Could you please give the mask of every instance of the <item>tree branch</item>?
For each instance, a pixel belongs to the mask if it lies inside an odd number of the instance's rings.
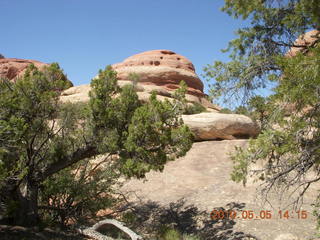
[[[71,156],[67,156],[62,158],[58,161],[50,165],[43,171],[41,175],[41,179],[43,180],[57,172],[74,164],[75,163],[79,162],[81,160],[92,157],[96,155],[97,155],[97,151],[96,147],[89,145],[88,144],[85,148],[81,148],[76,150]]]

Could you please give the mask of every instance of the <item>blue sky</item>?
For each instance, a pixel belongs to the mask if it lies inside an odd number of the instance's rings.
[[[109,64],[117,63],[134,54],[152,49],[167,49],[172,50],[190,59],[194,64],[199,75],[201,75],[203,66],[216,60],[228,60],[228,54],[222,54],[220,50],[226,47],[228,42],[235,37],[234,31],[242,26],[243,22],[231,18],[219,10],[223,5],[223,0],[89,0],[0,0],[0,20],[1,24],[0,53],[9,58],[33,59],[48,63],[58,62],[73,83],[77,85],[89,83],[91,79],[99,70]]]

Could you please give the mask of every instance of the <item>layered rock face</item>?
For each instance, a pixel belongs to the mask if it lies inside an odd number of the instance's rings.
[[[48,64],[33,60],[29,60],[12,58],[0,58],[0,77],[7,78],[14,81],[17,78],[22,76],[25,72],[27,68],[30,64],[34,64],[36,67],[40,69],[45,66],[48,66]]]
[[[304,54],[306,54],[308,51],[307,47],[314,47],[320,40],[320,31],[318,30],[312,30],[300,36],[299,37],[294,43],[295,46],[296,44],[296,47],[292,47],[287,53],[286,56],[290,57],[294,57],[295,56],[300,52]]]
[[[195,72],[195,69],[192,63],[188,59],[169,50],[153,50],[134,55],[126,59],[121,63],[112,65],[112,68],[117,72],[118,80],[118,84],[121,86],[128,84],[133,84],[132,74],[136,74],[138,77],[136,85],[136,90],[140,100],[147,101],[150,96],[152,91],[156,91],[159,100],[167,99],[171,100],[174,91],[179,88],[179,82],[184,81],[187,85],[187,89],[186,98],[189,103],[198,103],[204,106],[209,111],[217,112],[221,109],[207,100],[206,96],[203,92],[203,84]],[[87,101],[88,99],[87,93],[91,90],[89,85],[83,85],[81,86],[66,90],[62,97],[62,101]]]
[[[151,91],[156,91],[158,96],[162,96],[164,98],[170,98],[174,90],[178,89],[181,81],[185,82],[187,86],[186,98],[189,103],[198,103],[204,106],[210,111],[217,111],[221,109],[207,100],[206,96],[203,92],[203,84],[195,72],[195,68],[191,61],[184,57],[169,50],[153,50],[134,55],[126,59],[121,63],[112,65],[113,69],[117,72],[120,84],[125,84],[132,81],[130,76],[133,72],[139,76],[138,83],[140,89],[137,90],[140,98],[144,100],[149,98]]]
[[[203,84],[197,75],[196,76],[194,65],[188,59],[169,50],[153,50],[134,55],[126,59],[121,63],[112,65],[113,69],[117,71],[119,80],[130,81],[129,73],[135,73],[139,75],[139,82],[144,84],[161,86],[168,90],[174,90],[178,88],[181,80],[185,81],[188,87],[188,94],[200,97],[204,97],[203,88]]]

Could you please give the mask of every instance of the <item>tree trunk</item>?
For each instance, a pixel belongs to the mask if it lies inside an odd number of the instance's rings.
[[[27,179],[24,183],[20,185],[20,187],[16,189],[16,200],[18,204],[17,208],[15,209],[14,216],[14,224],[29,227],[37,226],[39,222],[38,207],[38,196],[39,186],[37,182],[30,180]]]

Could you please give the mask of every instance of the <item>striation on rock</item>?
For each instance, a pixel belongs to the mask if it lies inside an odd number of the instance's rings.
[[[150,93],[152,89],[157,90],[162,89],[157,94],[161,96],[170,97],[174,90],[178,89],[181,81],[185,82],[187,86],[187,90],[186,97],[189,102],[196,102],[201,104],[205,107],[214,110],[218,111],[221,109],[206,99],[206,95],[203,91],[203,84],[195,72],[194,66],[190,60],[170,50],[153,50],[140,53],[132,56],[126,59],[121,63],[113,64],[112,68],[117,72],[118,80],[126,82],[132,82],[130,75],[134,73],[139,76],[138,83],[142,86],[144,86],[145,92]]]
[[[113,64],[112,68],[117,72],[118,84],[121,87],[127,84],[134,84],[140,100],[147,101],[154,90],[160,100],[168,99],[170,101],[172,100],[174,91],[180,87],[179,85],[181,81],[185,82],[187,86],[186,99],[189,104],[198,103],[205,107],[207,111],[218,112],[221,108],[213,104],[207,99],[207,95],[203,91],[203,84],[195,72],[195,69],[191,61],[184,57],[168,50],[153,50],[134,55],[126,59],[121,63]],[[68,101],[84,102],[88,101],[88,93],[90,90],[90,85],[81,85],[69,89],[62,94],[61,101],[65,102]],[[137,78],[136,80],[132,79],[132,74],[136,74]]]
[[[30,60],[11,58],[0,58],[0,78],[7,78],[14,81],[17,78],[22,76],[25,72],[27,68],[30,64],[34,64],[36,67],[40,69],[44,67],[49,65],[35,60]]]

